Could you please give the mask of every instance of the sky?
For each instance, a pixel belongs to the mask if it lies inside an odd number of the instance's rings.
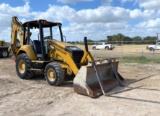
[[[10,42],[11,40],[11,16],[17,16],[22,23],[29,20],[40,19],[45,19],[54,22],[62,22],[62,29],[63,33],[66,37],[67,41],[82,41],[85,36],[89,39],[96,40],[102,40],[109,36],[120,33],[130,37],[141,36],[141,37],[152,36],[156,36],[156,33],[160,33],[160,0],[0,0],[0,40],[4,39],[5,41]]]

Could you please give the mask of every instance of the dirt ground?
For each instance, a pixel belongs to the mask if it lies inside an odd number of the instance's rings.
[[[73,86],[72,82],[64,82],[63,86],[57,87],[49,86],[43,77],[36,77],[31,80],[23,80],[18,77],[16,73],[15,67],[15,63],[8,58],[6,59],[0,59],[0,115],[5,116],[17,116],[15,115],[22,116],[44,116],[42,115],[51,116],[62,115],[76,116],[74,115],[81,116],[114,116],[118,115],[129,116],[133,115],[136,116],[158,116],[160,113],[160,64],[149,64],[145,65],[133,64],[119,64],[119,71],[125,79],[125,87],[117,87],[108,92],[109,96],[101,96],[97,98],[92,98],[78,94],[73,91]]]

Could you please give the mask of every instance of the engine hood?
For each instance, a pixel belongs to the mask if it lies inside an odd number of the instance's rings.
[[[65,48],[67,46],[74,46],[72,44],[68,43],[55,40],[49,40],[47,41],[55,44],[63,48]]]

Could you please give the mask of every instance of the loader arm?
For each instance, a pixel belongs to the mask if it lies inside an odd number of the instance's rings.
[[[84,50],[84,54],[81,60],[81,66],[89,64],[87,63],[90,62],[94,61],[94,59],[89,51]]]
[[[83,65],[87,65],[89,61],[90,62],[93,62],[94,60],[94,59],[88,49],[87,37],[84,37],[84,42],[85,48],[83,58],[81,60],[81,67]]]

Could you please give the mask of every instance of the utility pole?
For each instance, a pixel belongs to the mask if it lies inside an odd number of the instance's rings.
[[[159,33],[155,33],[157,34],[157,42],[159,40],[159,36],[158,38]]]

